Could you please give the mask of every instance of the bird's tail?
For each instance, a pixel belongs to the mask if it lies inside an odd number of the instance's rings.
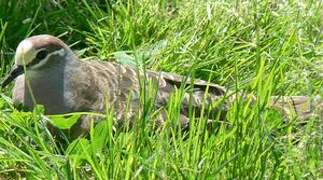
[[[318,96],[314,97],[300,96],[272,96],[269,101],[269,106],[281,112],[287,119],[295,117],[302,119],[305,119],[310,117],[313,115],[317,115],[321,118],[323,118],[323,102],[322,98]]]

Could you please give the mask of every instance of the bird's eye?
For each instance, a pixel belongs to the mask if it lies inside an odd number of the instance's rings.
[[[38,60],[42,60],[42,59],[46,58],[46,57],[48,54],[47,50],[42,50],[38,52],[36,56],[36,57]]]

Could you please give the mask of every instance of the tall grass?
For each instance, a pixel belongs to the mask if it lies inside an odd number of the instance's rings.
[[[138,64],[151,69],[174,72],[184,75],[192,76],[226,86],[230,90],[254,94],[258,99],[251,108],[246,101],[238,99],[229,110],[226,125],[219,126],[216,132],[210,134],[205,128],[206,115],[199,120],[190,116],[191,126],[188,133],[184,134],[178,130],[178,111],[181,101],[181,90],[173,95],[166,110],[167,121],[164,129],[157,132],[148,124],[155,119],[149,96],[153,96],[153,91],[147,92],[148,96],[142,100],[146,114],[138,119],[137,125],[128,131],[113,130],[113,112],[107,111],[105,120],[93,128],[88,139],[82,138],[72,141],[66,140],[58,144],[45,127],[41,108],[37,108],[32,112],[22,112],[14,109],[10,100],[10,89],[1,93],[0,106],[0,178],[40,178],[81,179],[94,177],[100,179],[116,178],[135,179],[159,178],[164,179],[188,179],[199,178],[203,179],[244,178],[267,179],[304,178],[313,179],[322,178],[322,155],[323,129],[322,117],[313,117],[302,126],[297,119],[286,122],[280,114],[266,106],[268,97],[272,95],[323,95],[322,82],[323,67],[322,62],[322,1],[208,1],[152,0],[86,1],[47,1],[43,0],[11,1],[0,1],[0,41],[1,75],[4,76],[13,62],[14,51],[18,43],[27,36],[43,33],[59,36],[83,57],[97,56],[104,60],[115,58],[118,62],[133,65]]]

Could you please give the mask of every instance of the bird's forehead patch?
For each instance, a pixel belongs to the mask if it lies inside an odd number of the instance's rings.
[[[17,51],[21,53],[25,53],[29,51],[33,48],[33,43],[28,40],[24,40],[18,45],[17,50]]]
[[[35,57],[37,53],[36,49],[34,47],[32,42],[27,39],[28,40],[24,40],[18,45],[15,56],[15,63],[18,65],[26,65],[30,63]]]

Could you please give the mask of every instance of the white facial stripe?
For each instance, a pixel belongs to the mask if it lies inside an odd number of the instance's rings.
[[[63,49],[65,48],[62,48],[58,50],[51,53],[49,54],[52,55],[56,55],[56,54],[60,56],[65,56],[66,54],[65,50]]]
[[[64,48],[60,49],[48,54],[45,59],[41,60],[39,63],[35,64],[30,67],[32,69],[36,69],[46,64],[47,64],[48,61],[51,56],[54,55],[65,56],[65,54],[66,54],[64,49],[62,49]],[[44,49],[40,49],[39,51],[43,50]]]

